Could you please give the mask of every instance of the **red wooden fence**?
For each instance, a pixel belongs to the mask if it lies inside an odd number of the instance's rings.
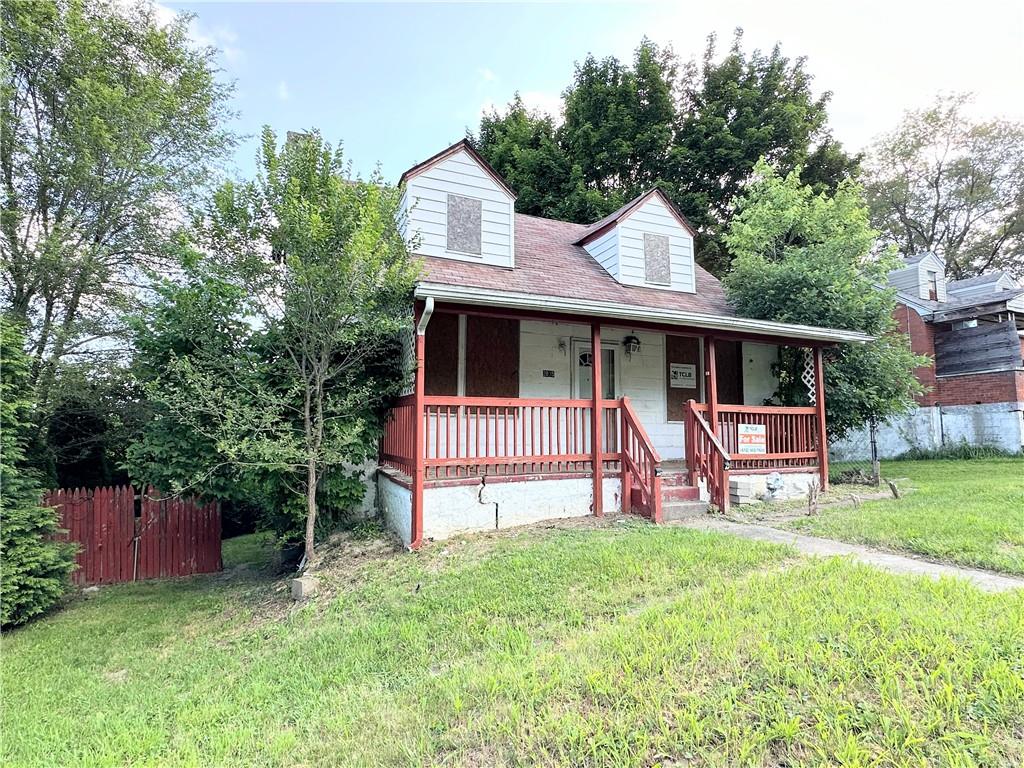
[[[76,585],[102,584],[221,571],[221,516],[218,502],[202,504],[190,499],[161,498],[159,492],[151,488],[141,497],[140,516],[135,515],[135,490],[130,486],[89,489],[59,489],[45,494],[44,504],[58,508],[61,519],[61,527],[67,531],[61,538],[79,544],[78,567],[71,576]]]

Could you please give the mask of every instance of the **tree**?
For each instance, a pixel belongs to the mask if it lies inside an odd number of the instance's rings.
[[[777,45],[770,54],[742,51],[742,32],[738,30],[729,53],[719,62],[715,37],[710,36],[702,64],[680,67],[674,54],[644,39],[629,66],[612,57],[599,60],[589,57],[577,67],[573,83],[564,93],[564,123],[556,129],[552,117],[529,113],[515,100],[503,115],[492,113],[483,117],[474,145],[520,194],[517,211],[583,223],[595,221],[653,186],[660,186],[699,229],[697,257],[704,266],[721,275],[728,269],[730,254],[722,242],[736,202],[760,157],[765,156],[784,173],[800,166],[802,180],[818,191],[834,191],[842,180],[856,175],[860,158],[848,156],[826,126],[829,92],[815,98],[803,58],[788,60]]]
[[[187,15],[161,26],[154,6],[147,2],[108,0],[12,0],[2,5],[2,84],[0,90],[0,182],[3,192],[0,226],[4,306],[26,323],[31,359],[29,383],[35,390],[40,420],[44,421],[59,363],[68,355],[100,355],[120,351],[108,338],[120,332],[123,311],[136,305],[148,269],[166,269],[177,261],[172,234],[181,223],[182,213],[233,141],[222,127],[230,88],[216,81],[213,49],[196,50],[187,36]]]
[[[1024,124],[1001,120],[974,122],[964,113],[971,96],[962,94],[939,97],[934,105],[926,109],[907,112],[898,128],[881,138],[872,146],[866,187],[874,225],[881,231],[883,243],[895,245],[906,257],[929,249],[945,260],[947,277],[959,279],[1000,268],[1024,276]]]
[[[717,37],[710,35],[700,68],[692,64],[687,73],[681,122],[671,151],[671,173],[666,179],[671,185],[673,198],[700,232],[697,254],[702,265],[720,276],[728,269],[730,254],[723,241],[737,201],[759,159],[764,157],[783,174],[800,167],[802,181],[814,184],[815,191],[834,191],[840,182],[856,173],[859,158],[848,156],[830,134],[827,124],[827,106],[832,94],[826,91],[816,98],[811,91],[812,76],[807,72],[805,58],[788,59],[777,44],[768,55],[758,50],[749,55],[742,49],[742,30],[737,30],[727,56],[717,62]]]
[[[871,257],[877,234],[870,226],[868,211],[858,184],[843,181],[834,193],[817,192],[801,182],[798,168],[781,177],[764,159],[755,167],[753,180],[740,200],[725,241],[733,256],[733,269],[723,282],[728,296],[742,315],[761,319],[862,331],[877,338],[872,343],[848,345],[825,350],[826,409],[831,438],[839,438],[873,420],[881,421],[913,407],[913,396],[921,391],[912,369],[926,362],[911,353],[906,337],[896,331],[894,291],[882,288],[894,257]],[[780,367],[780,386],[776,396],[785,405],[807,404],[807,391],[800,379],[804,359],[797,349],[785,348]]]
[[[280,151],[273,133],[264,128],[258,178],[252,182],[223,185],[196,226],[197,265],[206,287],[217,286],[215,299],[237,308],[227,312],[235,326],[222,331],[219,343],[207,343],[214,335],[205,330],[202,344],[170,351],[165,371],[146,384],[150,397],[205,441],[212,453],[207,473],[221,467],[281,473],[305,509],[304,543],[307,558],[313,555],[319,505],[331,490],[332,470],[361,463],[374,454],[387,406],[405,385],[399,337],[410,328],[412,287],[418,270],[398,229],[399,191],[374,178],[367,182],[350,179],[340,151],[334,153],[317,133],[291,136]]]
[[[55,509],[41,506],[42,489],[36,476],[25,467],[25,446],[32,406],[27,383],[30,371],[30,363],[22,348],[24,341],[20,327],[7,316],[0,314],[0,485],[3,489],[0,498],[0,627],[20,624],[45,611],[57,601],[67,588],[69,575],[74,565],[73,548],[54,541],[58,520]]]

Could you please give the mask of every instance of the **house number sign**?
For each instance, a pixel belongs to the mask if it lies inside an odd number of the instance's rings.
[[[679,388],[694,389],[697,387],[696,376],[696,365],[690,364],[670,363],[670,386],[673,388]]]

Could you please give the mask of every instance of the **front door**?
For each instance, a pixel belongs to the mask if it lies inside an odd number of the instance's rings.
[[[588,399],[592,397],[592,381],[593,365],[592,344],[579,342],[574,344],[575,372],[574,397],[578,399]],[[616,356],[618,348],[611,346],[602,348],[602,361],[601,370],[603,399],[614,399],[618,397]]]

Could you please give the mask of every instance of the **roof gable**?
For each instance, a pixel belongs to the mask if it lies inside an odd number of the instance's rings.
[[[402,175],[399,180],[400,185],[405,184],[410,180],[460,151],[466,151],[476,163],[504,190],[515,200],[518,196],[507,183],[480,154],[467,139],[463,139],[407,170]]]
[[[645,202],[653,196],[658,198],[683,228],[687,230],[692,237],[696,237],[696,232],[693,226],[668,197],[658,187],[649,190],[602,219],[588,226],[576,244],[583,245],[603,235],[608,229],[620,223],[641,207]]]

